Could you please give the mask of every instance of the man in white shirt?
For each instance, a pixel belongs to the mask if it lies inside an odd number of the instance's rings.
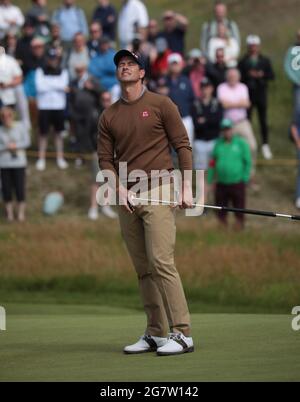
[[[147,9],[145,5],[139,0],[123,0],[122,7],[119,14],[118,23],[118,35],[120,43],[120,47],[123,49],[128,47],[131,43],[134,37],[136,32],[140,32],[146,29],[149,23],[149,19]]]
[[[22,83],[23,78],[22,74],[22,70],[17,62],[14,58],[10,56],[5,54],[5,51],[3,47],[0,47],[0,98],[3,105],[8,106],[15,106],[17,100],[16,97],[15,88]]]
[[[0,0],[0,39],[4,38],[4,37],[8,31],[17,33],[24,23],[24,17],[19,7],[12,5],[10,0]]]

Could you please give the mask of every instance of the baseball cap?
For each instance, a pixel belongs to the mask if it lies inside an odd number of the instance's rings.
[[[229,129],[233,127],[233,123],[232,120],[228,119],[229,118],[226,118],[222,119],[220,126],[220,127],[222,130],[227,129]]]
[[[114,59],[114,63],[117,67],[122,57],[130,57],[139,65],[141,69],[145,69],[144,62],[140,55],[138,54],[125,49],[122,49],[115,54]]]
[[[192,59],[200,58],[202,55],[202,53],[200,49],[196,48],[193,49],[189,51],[191,52],[188,53],[188,57]]]
[[[167,60],[168,64],[178,63],[179,64],[183,62],[183,60],[182,56],[178,53],[172,53],[168,56]]]
[[[46,54],[46,56],[49,60],[50,59],[60,58],[61,55],[59,51],[55,48],[49,48]]]
[[[207,77],[205,77],[201,80],[200,85],[202,87],[209,86],[213,85],[211,80]]]
[[[248,35],[246,39],[246,44],[249,45],[259,45],[261,44],[261,40],[259,36],[257,35]]]
[[[30,45],[33,47],[37,46],[41,46],[45,45],[45,43],[44,39],[38,36],[36,36],[30,41]]]

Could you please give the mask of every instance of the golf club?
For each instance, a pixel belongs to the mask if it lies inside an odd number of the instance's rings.
[[[300,215],[294,215],[278,213],[269,211],[265,211],[249,209],[232,208],[228,207],[221,206],[217,206],[202,204],[192,204],[193,207],[199,207],[208,209],[212,209],[221,211],[235,212],[260,216],[264,216],[278,218],[282,218],[294,220],[300,220]],[[160,203],[166,205],[178,205],[178,202],[174,201],[168,201],[152,199],[133,197],[130,199],[134,200],[138,200],[147,202]]]

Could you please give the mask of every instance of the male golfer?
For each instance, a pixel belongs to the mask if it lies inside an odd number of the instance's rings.
[[[124,347],[124,353],[133,354],[156,351],[158,355],[175,355],[193,351],[194,347],[191,335],[190,316],[181,281],[174,262],[174,252],[176,232],[175,219],[175,209],[167,205],[138,205],[132,211],[130,207],[131,193],[128,186],[120,184],[117,188],[119,199],[119,215],[121,231],[137,273],[142,300],[147,318],[147,326],[144,334],[135,344]],[[145,71],[141,57],[124,49],[115,54],[114,60],[117,70],[117,77],[121,86],[121,98],[102,113],[99,121],[98,138],[98,152],[100,169],[113,171],[118,179],[120,162],[127,162],[128,173],[136,169],[143,170],[149,178],[152,170],[162,170],[170,172],[174,169],[170,150],[171,146],[177,151],[181,171],[192,170],[192,151],[187,134],[176,106],[168,97],[152,93],[143,84]],[[181,208],[191,208],[193,200],[190,181],[183,181],[180,202]]]

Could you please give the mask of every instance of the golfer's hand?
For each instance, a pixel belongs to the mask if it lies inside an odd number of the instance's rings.
[[[189,181],[185,181],[183,184],[182,193],[180,197],[179,195],[179,208],[182,209],[193,208],[193,200],[192,187],[190,182]],[[181,200],[180,198],[181,196]]]
[[[122,186],[120,186],[118,191],[119,197],[119,205],[121,205],[127,212],[132,213],[133,213],[133,208],[129,208],[131,207],[128,205],[133,205],[132,200],[133,196],[134,198],[136,194]]]

